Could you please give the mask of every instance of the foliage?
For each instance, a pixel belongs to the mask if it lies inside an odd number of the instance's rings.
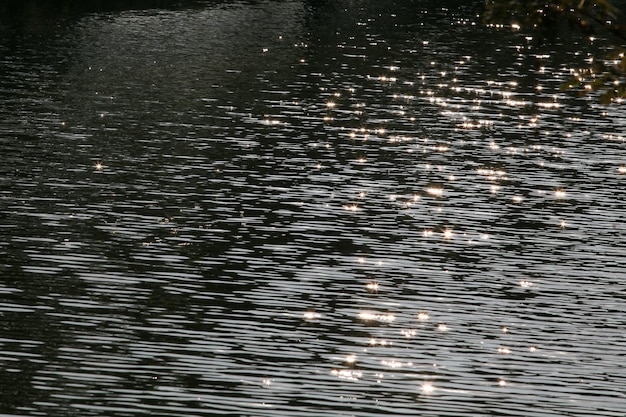
[[[563,27],[590,37],[604,37],[611,42],[610,53],[590,61],[590,65],[575,72],[574,76],[564,84],[563,89],[578,89],[583,92],[599,91],[601,102],[608,103],[626,98],[626,27],[617,23],[621,11],[609,0],[554,0],[550,1],[532,0],[486,0],[484,18],[487,23],[508,24],[531,29],[539,33],[542,39],[549,39],[555,37]]]

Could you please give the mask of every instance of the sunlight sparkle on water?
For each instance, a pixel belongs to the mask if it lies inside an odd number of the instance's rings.
[[[366,289],[371,293],[377,293],[379,289],[379,283],[377,282],[371,282],[366,285]]]
[[[496,181],[502,179],[506,179],[507,175],[505,171],[503,170],[485,168],[481,168],[477,170],[477,174],[481,175],[486,176],[488,180],[492,181]]]
[[[554,193],[555,198],[560,199],[564,199],[566,196],[566,192],[562,189],[556,189]]]
[[[321,318],[321,314],[316,312],[310,311],[308,311],[303,313],[303,318],[308,321],[310,321],[317,320]]]
[[[555,102],[541,102],[535,104],[539,107],[542,107],[548,109],[552,109],[561,107],[560,106],[560,104]]]
[[[395,315],[389,313],[387,314],[378,314],[370,312],[363,312],[359,313],[359,319],[360,319],[364,321],[376,321],[390,323],[394,321],[395,319]]]
[[[433,390],[435,389],[431,382],[426,382],[422,384],[421,389],[423,394],[430,394],[435,391]]]
[[[392,342],[390,342],[385,339],[381,339],[371,338],[369,341],[369,345],[372,346],[391,346],[392,344]]]
[[[428,187],[426,190],[427,193],[432,196],[437,197],[441,197],[443,194],[443,188],[439,187]]]
[[[421,321],[425,321],[429,320],[429,314],[426,312],[418,312],[417,317],[418,320]]]
[[[413,364],[409,362],[409,363],[404,364],[403,362],[398,361],[391,359],[393,360],[382,360],[381,363],[383,366],[387,366],[394,369],[402,368],[405,365],[410,366]]]
[[[98,161],[94,166],[94,169],[97,171],[102,171],[103,167],[104,169],[104,164],[103,166],[102,162]]]
[[[353,380],[354,381],[358,380],[362,378],[362,373],[363,372],[354,370],[346,369],[332,369],[331,374],[336,376],[341,379]]]
[[[413,329],[403,329],[401,332],[402,335],[407,338],[411,338],[416,336],[417,334],[417,330]]]

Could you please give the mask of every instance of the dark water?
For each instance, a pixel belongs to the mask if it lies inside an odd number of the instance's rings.
[[[625,113],[619,105],[606,107],[557,89],[572,66],[581,64],[588,41],[572,39],[541,47],[512,30],[482,27],[474,9],[453,2],[340,0],[307,4],[299,1],[211,2],[190,8],[104,12],[32,22],[21,28],[4,27],[0,51],[0,416],[389,416],[624,416],[626,412],[626,175]]]

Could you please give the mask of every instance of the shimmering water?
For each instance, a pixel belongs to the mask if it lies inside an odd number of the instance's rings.
[[[624,416],[626,408],[626,194],[625,113],[621,106],[606,107],[557,89],[572,65],[581,64],[589,40],[575,38],[542,47],[507,29],[482,27],[476,10],[453,2],[341,0],[324,2],[278,1],[199,3],[193,8],[105,12],[33,22],[18,29],[5,25],[0,44],[0,412],[4,416],[215,416]]]

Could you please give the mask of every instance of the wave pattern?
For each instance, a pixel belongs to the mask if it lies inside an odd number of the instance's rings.
[[[548,57],[562,55],[575,66],[576,55],[559,45],[539,48],[505,29],[481,28],[473,9],[397,1],[392,8],[371,2],[305,7],[300,1],[239,2],[171,11],[135,11],[92,15],[50,30],[54,34],[13,33],[14,48],[0,41],[3,100],[0,125],[2,157],[0,290],[2,415],[354,416],[408,415],[621,416],[626,407],[624,341],[626,315],[623,110],[555,92],[567,72]]]

